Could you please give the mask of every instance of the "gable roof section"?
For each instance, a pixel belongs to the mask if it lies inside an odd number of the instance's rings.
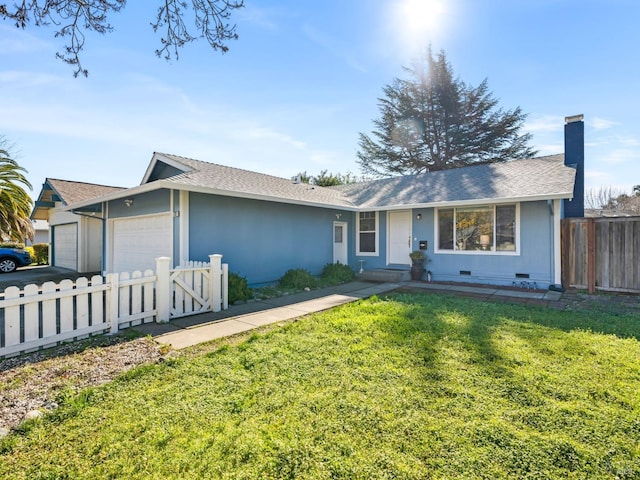
[[[169,184],[175,184],[175,188],[186,187],[191,190],[198,189],[210,189],[216,193],[290,203],[345,208],[352,208],[356,206],[338,190],[301,183],[297,184],[288,179],[237,168],[215,164],[169,154],[155,154],[161,157],[182,165],[190,171],[165,179]]]
[[[46,182],[48,183],[59,197],[63,204],[68,205],[82,201],[102,196],[114,192],[126,190],[127,188],[102,185],[83,182],[79,182],[47,178]]]
[[[125,190],[114,190],[101,197],[85,199],[72,207],[77,208],[163,188],[276,202],[359,211],[454,205],[464,205],[572,198],[576,169],[564,165],[564,155],[559,155],[472,166],[417,175],[388,178],[334,187],[323,187],[295,183],[287,179],[232,167],[215,164],[170,154],[155,153],[141,185]],[[155,175],[161,175],[157,180],[151,180]]]
[[[123,187],[118,187],[57,179],[46,178],[38,198],[35,203],[31,218],[35,220],[44,220],[48,219],[48,215],[47,210],[54,207],[56,202],[60,202],[65,206],[70,205],[117,192],[127,190]]]
[[[185,158],[154,152],[152,159],[141,182],[141,185],[157,180],[169,178],[189,171],[193,169],[183,161],[179,161],[175,160]]]
[[[409,176],[395,177],[334,187],[362,209],[379,209],[400,208],[410,206],[436,206],[444,204],[468,204],[495,203],[572,197],[575,177],[575,169],[564,165],[564,154],[544,157],[470,166]]]

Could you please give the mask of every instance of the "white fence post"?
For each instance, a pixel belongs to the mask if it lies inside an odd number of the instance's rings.
[[[156,259],[156,273],[157,277],[156,290],[156,306],[158,311],[157,318],[157,322],[160,323],[168,322],[170,318],[170,293],[170,257],[160,257]]]
[[[119,276],[117,273],[107,274],[107,283],[110,287],[106,290],[107,300],[106,304],[108,309],[107,320],[111,327],[110,334],[116,334],[119,329]]]
[[[219,312],[221,308],[222,291],[221,284],[221,264],[222,254],[213,254],[209,255],[210,263],[210,295],[212,308],[213,312]]]

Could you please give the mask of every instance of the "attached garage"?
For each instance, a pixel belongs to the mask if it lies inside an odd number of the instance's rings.
[[[69,223],[52,226],[52,235],[53,265],[57,267],[67,268],[72,270],[77,271],[78,267],[77,259],[78,259],[78,223]]]
[[[132,272],[138,270],[155,269],[155,259],[162,256],[172,258],[173,244],[173,225],[171,212],[165,214],[120,218],[111,221],[111,272]]]

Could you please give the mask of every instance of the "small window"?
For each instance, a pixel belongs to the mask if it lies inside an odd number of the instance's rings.
[[[438,242],[439,249],[446,250],[453,250],[453,233],[454,209],[443,209],[438,212],[439,241]]]
[[[377,212],[359,212],[357,241],[358,241],[357,251],[359,255],[377,255],[378,237],[378,216]]]

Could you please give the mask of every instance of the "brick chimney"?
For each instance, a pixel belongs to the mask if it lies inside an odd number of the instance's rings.
[[[565,117],[564,137],[565,145],[565,165],[569,166],[576,169],[576,175],[572,200],[564,199],[564,218],[580,217],[584,217],[584,123],[583,118],[585,117],[581,114],[568,117]]]

